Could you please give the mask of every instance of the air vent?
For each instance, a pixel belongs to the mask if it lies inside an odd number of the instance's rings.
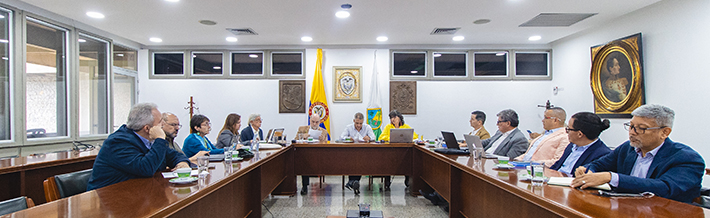
[[[598,13],[542,13],[528,21],[518,26],[521,27],[568,27],[578,22],[588,18],[597,14]]]
[[[460,28],[461,27],[456,27],[458,28],[436,28],[429,34],[434,35],[452,35],[456,33]]]
[[[249,28],[227,28],[227,30],[236,35],[259,35],[253,29]]]

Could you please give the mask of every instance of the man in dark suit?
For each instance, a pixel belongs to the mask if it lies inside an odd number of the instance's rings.
[[[263,132],[260,127],[261,127],[262,121],[260,114],[251,114],[248,121],[249,125],[241,131],[240,136],[240,141],[243,142],[248,142],[253,139],[255,135],[258,135],[258,139],[260,140],[264,140],[263,133]],[[258,134],[254,134],[257,132],[258,130]],[[242,143],[245,144],[247,143]]]
[[[87,190],[92,190],[131,179],[151,177],[157,172],[165,170],[167,166],[171,168],[189,168],[189,160],[185,155],[169,148],[165,139],[165,134],[162,128],[162,117],[155,104],[149,103],[141,103],[132,107],[129,113],[127,123],[123,125],[115,132],[108,136],[100,150],[95,160],[91,177],[88,183]]]
[[[571,143],[567,145],[561,158],[549,168],[564,173],[569,176],[573,176],[573,171],[578,167],[589,163],[611,152],[604,142],[598,138],[601,132],[609,128],[609,120],[605,119],[602,121],[598,115],[588,112],[580,112],[573,115],[569,121],[566,130],[568,139]]]
[[[658,196],[682,202],[689,203],[700,194],[701,183],[705,165],[701,156],[690,147],[681,143],[671,141],[668,137],[671,132],[674,118],[674,111],[667,107],[659,105],[643,105],[632,112],[633,117],[630,122],[624,124],[629,133],[629,140],[618,147],[611,153],[585,166],[580,167],[575,170],[576,177],[570,186],[584,188],[608,183],[612,186],[614,191],[628,193],[652,192]]]
[[[511,159],[517,157],[526,152],[528,146],[528,142],[524,135],[517,127],[519,122],[517,113],[511,109],[506,109],[497,114],[498,119],[497,123],[498,131],[490,138],[482,141],[485,151],[497,155],[510,157]]]

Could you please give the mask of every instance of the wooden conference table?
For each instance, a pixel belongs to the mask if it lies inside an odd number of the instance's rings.
[[[566,187],[546,185],[538,189],[531,188],[530,183],[518,181],[516,170],[500,171],[493,169],[494,160],[486,160],[480,167],[473,164],[467,156],[446,156],[412,144],[353,144],[327,143],[323,144],[295,144],[278,150],[263,150],[254,158],[230,164],[214,163],[215,167],[205,179],[189,185],[175,185],[170,183],[159,174],[151,178],[130,180],[67,198],[41,205],[6,216],[13,217],[203,217],[219,216],[240,217],[261,217],[261,201],[271,193],[278,195],[294,195],[296,191],[296,175],[336,175],[351,174],[374,175],[411,175],[411,190],[435,190],[450,202],[450,217],[630,217],[645,216],[668,217],[703,217],[710,214],[706,209],[658,197],[646,199],[616,198],[601,197]]]

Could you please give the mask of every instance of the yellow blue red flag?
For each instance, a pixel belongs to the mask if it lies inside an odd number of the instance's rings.
[[[328,133],[328,140],[330,140],[330,124],[329,120],[330,114],[325,93],[324,86],[322,70],[322,49],[318,48],[317,51],[317,60],[311,93],[308,114],[308,119],[310,124],[310,117],[314,114],[318,115],[321,120],[320,126],[325,129]]]

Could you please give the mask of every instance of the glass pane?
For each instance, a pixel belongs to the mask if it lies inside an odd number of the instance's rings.
[[[132,49],[126,48],[120,46],[114,45],[113,48],[113,66],[120,67],[126,69],[137,71],[137,51]]]
[[[253,74],[259,75],[263,74],[263,52],[254,52],[252,53],[232,53],[232,75],[245,75],[243,74],[251,75],[255,75]]]
[[[79,39],[79,47],[80,55],[79,60],[80,64],[79,71],[79,136],[87,135],[108,134],[108,128],[107,77],[107,62],[108,44],[106,41],[94,39],[80,34]]]
[[[302,53],[272,53],[272,74],[275,75],[279,74],[282,75],[302,75]]]
[[[118,74],[114,74],[113,87],[114,90],[113,95],[114,116],[113,117],[113,131],[117,130],[120,126],[126,123],[127,119],[130,109],[133,105],[135,96],[135,77]]]
[[[67,136],[67,117],[66,62],[66,31],[45,25],[35,21],[28,19],[26,26],[26,102],[26,125],[28,137],[33,138],[40,137]]]
[[[210,74],[215,74],[219,75],[222,74],[222,53],[193,53],[192,58],[193,56],[193,74],[203,74],[201,75]]]
[[[434,76],[466,76],[466,53],[434,53]]]
[[[426,53],[393,53],[393,74],[396,76],[425,76],[426,61]]]
[[[9,37],[10,35],[10,28],[11,14],[4,10],[0,10],[0,58],[3,60],[0,60],[0,135],[0,140],[9,140],[11,136],[11,131],[10,120],[11,116],[10,111],[10,97],[12,93],[9,88],[10,76],[10,64],[11,62],[9,50],[9,46],[12,42]]]
[[[507,76],[507,66],[508,52],[499,52],[497,53],[475,53],[474,55],[475,67],[474,65],[475,72],[474,76]]]
[[[183,75],[183,53],[154,53],[154,75]]]
[[[516,53],[516,75],[523,75],[544,76],[548,75],[548,53]]]

